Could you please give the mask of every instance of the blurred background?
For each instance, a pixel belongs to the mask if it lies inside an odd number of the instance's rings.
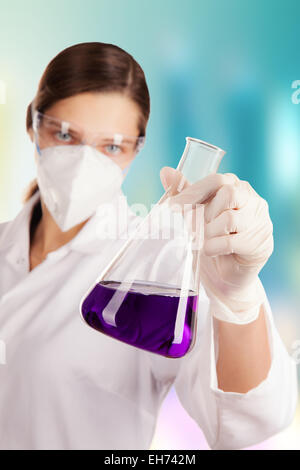
[[[147,130],[146,146],[135,160],[123,186],[129,204],[140,202],[150,207],[163,193],[159,175],[160,168],[166,165],[176,167],[185,145],[185,136],[196,137],[221,147],[227,151],[218,172],[231,172],[250,182],[258,194],[268,201],[274,228],[274,252],[260,275],[269,299],[278,329],[289,353],[296,355],[300,333],[299,307],[300,295],[300,192],[298,187],[300,179],[300,104],[293,103],[292,96],[295,91],[291,84],[300,78],[299,20],[300,4],[298,0],[273,1],[269,0],[184,0],[65,0],[11,0],[0,4],[0,222],[13,218],[21,208],[22,191],[35,175],[33,147],[25,130],[25,115],[27,106],[35,95],[39,80],[49,61],[64,48],[80,42],[97,41],[116,44],[134,56],[144,70],[151,95],[151,115]],[[181,406],[172,388],[162,407],[151,449],[208,449],[202,432]],[[290,428],[251,449],[300,449],[300,407]]]

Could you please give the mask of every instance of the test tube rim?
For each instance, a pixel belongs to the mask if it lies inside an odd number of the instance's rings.
[[[215,150],[226,153],[225,152],[225,151],[219,147],[202,140],[192,137],[186,137],[186,140],[190,140],[195,141],[202,144]]]

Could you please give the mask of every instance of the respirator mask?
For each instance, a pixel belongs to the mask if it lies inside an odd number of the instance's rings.
[[[94,132],[84,133],[77,124],[55,118],[32,109],[34,140],[36,147],[37,180],[41,195],[46,206],[57,224],[63,232],[88,219],[102,203],[108,203],[121,187],[130,166],[134,158],[144,145],[145,137],[134,137],[116,133]],[[127,166],[122,170],[121,165],[124,166],[124,162]]]

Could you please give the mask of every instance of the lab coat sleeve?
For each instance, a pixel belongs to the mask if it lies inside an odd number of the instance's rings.
[[[177,394],[181,403],[188,413],[197,423],[205,434],[209,446],[213,449],[241,449],[263,441],[288,426],[292,420],[294,415],[297,401],[297,388],[296,365],[293,359],[288,354],[275,326],[269,302],[266,297],[264,304],[272,357],[271,367],[266,379],[257,386],[246,393],[225,392],[218,388],[216,368],[216,358],[215,353],[217,341],[213,320],[209,313],[209,304],[203,300],[199,302],[198,316],[199,320],[198,324],[196,344],[190,353],[180,359],[180,365],[174,383]]]

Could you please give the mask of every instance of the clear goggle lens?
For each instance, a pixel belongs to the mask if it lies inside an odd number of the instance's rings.
[[[70,122],[61,120],[42,113],[38,111],[33,111],[33,128],[38,146],[41,149],[54,146],[69,145],[82,145],[86,144],[94,147],[100,152],[117,159],[127,160],[132,158],[143,148],[145,141],[145,137],[135,137],[117,133],[96,132],[83,132],[81,128],[75,124]]]

